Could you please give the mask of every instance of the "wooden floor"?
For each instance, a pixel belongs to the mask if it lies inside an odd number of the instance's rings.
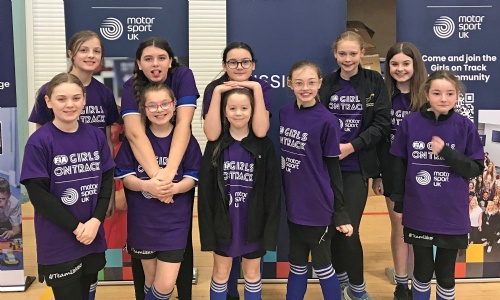
[[[385,201],[382,197],[370,196],[361,227],[361,235],[364,248],[365,260],[365,277],[367,284],[367,290],[376,300],[393,299],[394,286],[390,284],[384,274],[384,269],[392,264],[390,253],[389,239],[390,223],[386,210]],[[195,250],[195,265],[199,271],[199,277],[198,284],[193,286],[193,300],[202,300],[209,299],[209,287],[212,264],[212,257],[210,253],[200,252],[197,218],[194,218],[193,239]],[[24,254],[26,275],[36,275],[35,244],[32,219],[33,213],[33,207],[29,203],[23,205]],[[493,283],[459,283],[456,287],[456,299],[484,300],[488,299],[500,299],[500,282]],[[49,300],[53,299],[50,289],[37,281],[24,293],[0,293],[0,300]],[[130,300],[134,299],[133,287],[129,285],[113,286],[104,286],[100,285],[97,289],[97,299],[117,299]],[[286,284],[263,284],[263,300],[285,299]],[[319,284],[309,284],[305,299],[310,300],[323,299]],[[240,284],[239,288],[242,296],[243,285]],[[434,294],[435,285],[432,289]],[[430,299],[435,299],[434,295]]]

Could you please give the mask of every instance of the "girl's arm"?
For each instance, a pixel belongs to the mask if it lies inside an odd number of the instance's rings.
[[[394,203],[394,211],[399,213],[403,213],[403,202],[405,190],[405,181],[407,169],[407,160],[397,157],[395,157],[393,161],[394,183],[394,188],[393,192],[390,196],[390,198]]]
[[[77,240],[83,244],[87,245],[91,244],[94,240],[97,234],[98,230],[100,226],[104,220],[109,204],[113,191],[114,181],[113,183],[114,172],[114,168],[111,168],[103,173],[100,190],[97,201],[96,207],[93,214],[93,217],[83,224],[82,230],[76,235]]]
[[[185,193],[189,191],[193,188],[195,187],[195,183],[196,183],[194,179],[188,177],[184,177],[181,181],[172,184],[170,189],[168,189],[167,193],[169,197],[172,197],[177,194]]]
[[[176,109],[177,116],[176,117],[176,123],[173,134],[171,146],[169,153],[167,165],[165,169],[160,169],[157,176],[159,176],[168,182],[171,182],[176,174],[185,152],[191,136],[191,123],[194,115],[195,107],[193,106],[181,106]]]
[[[112,191],[111,196],[108,207],[106,213],[106,217],[110,217],[114,214],[115,210],[115,187],[113,184],[112,189]],[[114,153],[114,148],[113,144],[111,140],[111,126],[106,126],[106,137],[107,143],[112,154]]]
[[[262,138],[266,136],[268,131],[270,127],[270,117],[265,105],[264,96],[261,84],[255,81],[246,81],[242,82],[238,82],[241,86],[252,90],[254,98],[254,106],[252,120],[252,130],[256,136]]]
[[[373,83],[368,83],[378,87],[372,95],[366,95],[368,99],[360,99],[363,101],[367,101],[366,105],[373,105],[374,115],[372,123],[364,131],[360,133],[358,137],[351,141],[351,143],[354,152],[366,147],[369,148],[375,146],[379,141],[388,136],[390,132],[391,118],[390,113],[391,105],[385,84],[380,74],[375,74]]]
[[[266,250],[275,251],[278,237],[279,224],[281,209],[281,182],[279,168],[273,143],[269,138],[265,138],[268,142],[262,144],[266,147],[264,154],[266,160],[265,169],[266,167],[265,176],[264,196],[265,202],[265,221],[266,223],[264,228],[263,243],[262,247]]]
[[[469,158],[463,154],[453,149],[449,146],[445,145],[442,149],[438,154],[440,156],[444,158],[446,163],[450,166],[453,171],[459,175],[465,178],[471,178],[477,176],[481,174],[484,167],[484,159],[473,160]]]
[[[64,208],[60,201],[52,194],[50,192],[50,183],[49,178],[34,178],[23,180],[22,183],[26,188],[31,202],[36,212],[40,213],[44,218],[65,229],[70,232],[75,231],[80,223],[78,219]]]
[[[150,142],[145,132],[145,126],[143,123],[139,114],[129,114],[124,116],[125,132],[126,138],[130,143],[134,156],[150,178],[154,178],[160,169]]]
[[[168,189],[172,183],[169,185],[163,185],[161,181],[157,177],[146,180],[142,180],[138,178],[134,175],[128,175],[122,179],[125,187],[130,190],[140,192],[145,191],[149,193],[154,197],[159,199],[164,198]]]
[[[326,164],[330,179],[330,184],[332,189],[334,193],[334,210],[333,223],[336,227],[342,225],[351,224],[350,219],[345,208],[343,194],[343,185],[341,171],[339,161],[339,157],[323,157]]]

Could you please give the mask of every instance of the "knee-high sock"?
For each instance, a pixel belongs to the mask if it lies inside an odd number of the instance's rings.
[[[254,282],[249,282],[245,280],[244,299],[247,300],[260,300],[262,295],[262,284],[260,278],[258,281]]]
[[[454,300],[455,298],[455,287],[449,288],[444,288],[437,284],[436,287],[436,300]]]
[[[322,290],[324,300],[341,300],[341,293],[340,284],[334,269],[333,270],[332,263],[328,265],[323,267],[314,267],[314,270],[319,279],[321,288]]]
[[[154,283],[148,292],[145,297],[145,300],[169,300],[173,292],[173,288],[169,293],[165,294],[161,293],[155,289]]]
[[[301,265],[301,266],[290,264],[290,271],[288,279],[287,287],[287,291],[286,300],[303,300],[307,287],[307,265]]]
[[[430,282],[422,283],[418,281],[415,277],[413,277],[412,282],[412,290],[413,300],[426,300],[430,299],[430,293],[431,291]]]
[[[97,282],[94,283],[90,285],[89,294],[88,300],[94,300],[96,295],[96,290]]]
[[[227,282],[220,284],[215,282],[212,277],[210,288],[210,300],[226,300],[227,292]]]

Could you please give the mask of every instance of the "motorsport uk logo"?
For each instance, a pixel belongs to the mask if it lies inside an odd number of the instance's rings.
[[[61,198],[61,200],[64,204],[69,206],[75,204],[78,200],[79,196],[77,190],[76,190],[72,188],[68,188],[62,193]]]
[[[430,173],[424,170],[422,170],[417,173],[416,178],[417,183],[421,185],[427,185],[429,184],[431,180],[431,176]]]
[[[455,20],[448,16],[441,16],[434,21],[433,30],[436,36],[442,39],[445,39],[450,37],[455,33],[455,29],[458,29],[458,37],[462,39],[468,39],[470,34],[474,31],[481,31],[485,16],[473,15],[461,15],[463,16],[458,16]]]
[[[106,39],[111,41],[119,39],[126,32],[126,36],[127,40],[141,40],[140,34],[148,32],[148,36],[152,34],[155,17],[127,17],[125,21],[112,17],[108,17],[103,20],[100,27],[100,32],[102,36]]]

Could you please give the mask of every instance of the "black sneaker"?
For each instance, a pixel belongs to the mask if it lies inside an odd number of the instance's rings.
[[[396,287],[394,294],[394,300],[412,300],[412,295],[411,290],[402,285],[398,284]]]

